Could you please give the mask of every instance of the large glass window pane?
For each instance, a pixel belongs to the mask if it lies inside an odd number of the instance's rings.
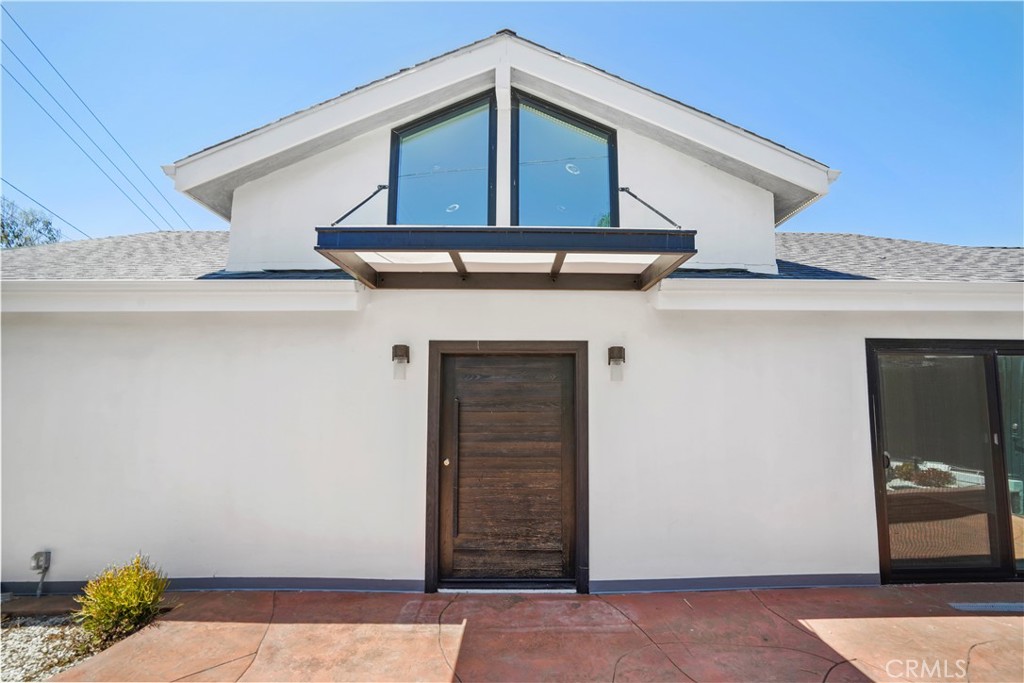
[[[612,226],[614,222],[610,181],[610,150],[611,133],[603,132],[521,99],[518,108],[518,224],[542,226]]]
[[[1015,565],[1018,571],[1024,571],[1024,355],[1003,355],[998,357],[998,369],[1003,425],[1003,448],[1005,457]]]
[[[886,503],[892,571],[936,568],[979,569],[999,566],[999,532],[996,517],[994,461],[989,429],[989,408],[984,355],[883,352],[878,355],[881,407],[882,446],[886,461]]]
[[[488,225],[490,212],[490,125],[491,109],[489,100],[483,100],[445,116],[397,133],[397,178],[392,178],[394,198],[393,223],[411,225]]]

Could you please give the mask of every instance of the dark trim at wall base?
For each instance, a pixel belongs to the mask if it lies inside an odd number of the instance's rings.
[[[185,578],[171,579],[169,589],[179,591],[202,590],[278,590],[380,592],[424,592],[424,580],[404,579],[326,578],[287,577],[282,578],[268,577],[210,577],[208,578]]]
[[[806,575],[782,575],[722,577],[653,579],[590,580],[590,593],[629,593],[726,590],[784,588],[832,587],[845,586],[880,586],[880,576],[876,574],[810,574]]]
[[[409,579],[323,578],[287,577],[201,577],[197,578],[171,578],[168,590],[177,591],[231,590],[302,591],[399,592],[424,593],[424,580]],[[54,581],[44,583],[43,595],[65,595],[81,593],[86,581]],[[14,581],[2,583],[2,591],[22,595],[35,595],[38,582]]]
[[[45,581],[43,587],[42,595],[71,595],[81,593],[86,581]],[[6,593],[10,592],[18,596],[35,596],[39,581],[5,581],[0,584],[0,591]]]

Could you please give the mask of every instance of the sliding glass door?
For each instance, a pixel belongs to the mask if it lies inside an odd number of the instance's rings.
[[[1024,565],[1024,519],[1022,481],[1024,466],[1024,424],[1022,389],[1024,385],[1024,347],[1018,342],[909,342],[885,340],[868,342],[882,574],[884,581],[1008,577]]]
[[[997,367],[1002,424],[1002,439],[1005,462],[1013,556],[1017,573],[1024,573],[1024,355],[998,355]]]

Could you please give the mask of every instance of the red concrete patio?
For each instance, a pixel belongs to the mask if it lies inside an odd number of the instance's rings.
[[[308,592],[211,592],[174,594],[175,607],[151,626],[59,676],[54,680],[159,681],[552,681],[979,681],[1018,682],[1024,680],[1024,617],[1008,614],[956,611],[947,603],[1020,603],[1024,597],[1023,584],[964,584],[582,596],[554,594],[400,594]]]

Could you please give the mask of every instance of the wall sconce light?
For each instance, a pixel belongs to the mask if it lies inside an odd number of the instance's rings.
[[[397,344],[392,346],[393,378],[397,380],[402,380],[406,379],[406,369],[410,361],[410,349],[408,345],[401,344]]]
[[[611,381],[621,381],[623,377],[623,367],[625,363],[625,350],[623,346],[612,346],[608,348],[608,363],[610,367],[611,377]]]

